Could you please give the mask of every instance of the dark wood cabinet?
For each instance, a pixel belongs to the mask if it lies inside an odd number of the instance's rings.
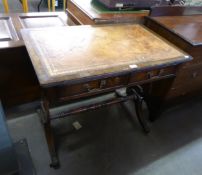
[[[177,46],[193,57],[192,61],[185,64],[182,67],[178,72],[175,80],[170,90],[167,95],[167,100],[171,101],[175,99],[177,100],[181,100],[201,95],[202,83],[202,15],[198,14],[182,16],[183,14],[180,16],[160,16],[150,17],[146,17],[145,21],[145,25]],[[193,11],[193,8],[190,9]]]
[[[65,13],[29,13],[25,14],[21,13],[22,14],[9,14],[11,15],[0,14],[0,97],[4,106],[8,107],[12,107],[12,106],[39,100],[40,96],[40,89],[38,81],[33,68],[28,54],[21,36],[20,29],[25,28],[37,28],[59,26],[63,26],[67,25],[67,17]]]
[[[123,23],[142,23],[145,15],[146,17],[149,13],[149,11],[147,10],[142,10],[136,11],[132,10],[128,12],[126,11],[110,11],[109,9],[105,8],[98,3],[97,1],[87,0],[69,0],[67,3],[67,11],[69,19],[70,19],[77,25],[85,25],[104,24]]]

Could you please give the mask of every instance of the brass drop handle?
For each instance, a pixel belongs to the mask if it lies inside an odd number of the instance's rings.
[[[161,76],[165,73],[164,69],[161,69],[159,72],[159,76]]]
[[[198,74],[197,72],[193,72],[192,75],[193,78],[196,78]]]
[[[106,84],[106,80],[102,80],[101,79],[99,88],[91,88],[91,86],[87,83],[88,84],[84,84],[84,86],[87,90],[89,92],[94,92],[98,91],[103,88],[104,88],[104,87]]]
[[[154,72],[148,72],[148,79],[157,79],[158,78],[164,74],[164,69],[160,69],[162,70],[159,70],[158,75],[154,75]]]
[[[154,73],[152,72],[148,72],[147,77],[148,75],[148,79],[154,79],[159,78],[159,75],[154,75]]]

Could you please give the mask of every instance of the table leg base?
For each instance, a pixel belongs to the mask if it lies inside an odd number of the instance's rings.
[[[51,159],[50,167],[56,169],[60,168],[60,164],[59,160],[57,156],[52,156]]]
[[[50,154],[51,160],[50,167],[57,169],[60,167],[59,158],[58,160],[57,151],[55,145],[54,135],[51,127],[50,114],[49,108],[49,104],[47,100],[45,99],[44,99],[41,104],[41,109],[37,111],[40,117],[43,124],[46,138]]]
[[[143,106],[144,98],[143,93],[144,95],[143,88],[142,90],[141,86],[134,86],[136,87],[127,88],[126,93],[129,95],[133,94],[135,95],[134,104],[135,102],[136,113],[138,120],[142,128],[145,133],[149,133],[150,131],[150,129],[147,121],[144,115],[143,110]]]
[[[135,104],[137,118],[142,128],[145,133],[149,133],[150,129],[146,118],[143,111],[143,106],[144,98],[143,91],[141,87],[142,86],[136,86],[134,87],[126,88],[126,94],[122,96],[121,94],[117,93],[118,96],[116,100],[108,101],[104,103],[96,104],[98,105],[94,104],[92,106],[88,106],[70,111],[67,111],[60,114],[50,115],[49,107],[49,103],[47,99],[43,99],[42,103],[41,104],[41,108],[40,112],[38,111],[41,116],[42,121],[44,125],[44,127],[46,138],[48,145],[51,158],[51,162],[50,167],[51,167],[56,169],[60,167],[59,159],[58,158],[56,149],[55,144],[53,132],[51,126],[51,120],[56,119],[62,118],[72,114],[80,113],[80,112],[94,109],[122,102],[129,100],[133,100]]]

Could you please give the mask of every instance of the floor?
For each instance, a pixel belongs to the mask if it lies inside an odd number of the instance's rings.
[[[9,120],[8,122],[11,135],[14,141],[24,138],[27,139],[34,165],[38,175],[62,175],[66,174],[73,175],[139,175],[201,175],[202,149],[202,119],[201,115],[202,111],[202,99],[194,101],[176,106],[165,111],[160,118],[151,124],[151,133],[145,135],[142,131],[137,121],[131,119],[136,119],[133,103],[129,102],[98,110],[84,113],[76,116],[72,116],[66,119],[61,119],[52,123],[57,137],[57,143],[61,167],[56,170],[49,167],[50,158],[48,152],[47,145],[45,141],[44,133],[37,113],[34,113]],[[82,125],[82,129],[76,130],[72,125],[76,120]]]

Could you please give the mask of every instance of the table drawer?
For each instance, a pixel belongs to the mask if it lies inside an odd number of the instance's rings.
[[[99,93],[110,91],[114,90],[114,89],[129,85],[132,85],[136,83],[143,82],[148,82],[156,80],[163,78],[165,78],[165,76],[174,76],[176,71],[175,67],[170,66],[166,68],[149,71],[132,73],[133,74],[125,74],[125,75],[108,78],[95,80],[86,82],[85,83],[81,83],[59,87],[48,88],[46,92],[50,102],[60,101],[64,101],[74,99],[76,99],[88,96],[95,95]]]
[[[130,78],[129,83],[132,84],[138,82],[154,80],[157,80],[162,78],[166,76],[173,75],[174,77],[176,70],[176,68],[174,67],[168,67],[166,68],[160,69],[148,71],[142,72],[137,73],[139,72],[137,72],[132,74]]]
[[[50,101],[62,101],[70,99],[75,99],[79,98],[96,94],[101,92],[101,91],[105,92],[106,91],[110,91],[122,86],[127,85],[128,81],[128,75],[125,75],[121,76],[113,77],[109,78],[101,79],[90,81],[83,83],[76,84],[59,87],[48,88],[46,92],[47,92],[47,97],[48,95]]]

